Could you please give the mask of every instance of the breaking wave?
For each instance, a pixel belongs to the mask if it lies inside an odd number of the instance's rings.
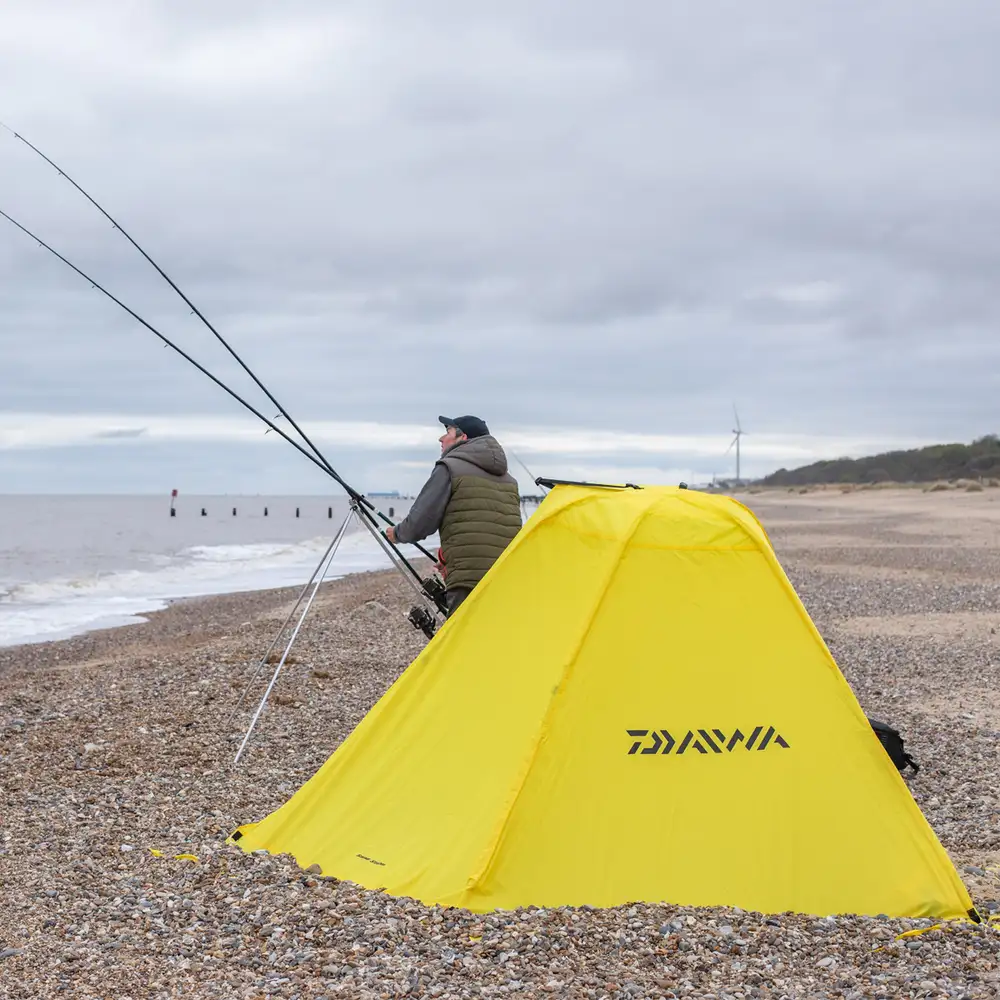
[[[14,585],[0,591],[0,646],[60,639],[95,629],[142,622],[142,615],[165,608],[169,601],[184,598],[305,585],[331,540],[328,536],[298,543],[199,545],[186,548],[174,556],[157,555],[148,557],[148,568],[107,572],[86,577]],[[326,579],[335,579],[351,573],[391,568],[388,559],[367,531],[347,533],[341,542]]]

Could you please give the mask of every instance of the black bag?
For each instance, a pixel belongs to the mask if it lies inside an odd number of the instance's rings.
[[[920,768],[913,759],[905,752],[903,739],[898,731],[886,723],[875,719],[869,718],[868,720],[877,737],[893,762],[901,773],[908,764],[916,774]]]

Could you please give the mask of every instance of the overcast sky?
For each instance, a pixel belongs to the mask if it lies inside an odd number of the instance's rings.
[[[256,2],[173,0],[5,0],[0,18],[0,119],[59,163],[122,223],[206,314],[347,479],[363,490],[417,489],[437,454],[437,414],[479,413],[535,475],[672,482],[733,475],[733,403],[743,423],[742,472],[751,476],[825,457],[976,436],[1000,429],[1000,294],[1000,6],[992,1],[892,0],[888,2],[599,0]],[[88,284],[0,218],[0,491],[324,492],[327,477]],[[276,411],[156,273],[71,185],[9,133],[0,132],[0,205],[273,416]]]

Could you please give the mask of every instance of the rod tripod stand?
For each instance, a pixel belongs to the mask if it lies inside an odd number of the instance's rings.
[[[321,584],[326,576],[350,523],[354,519],[369,531],[393,564],[410,584],[421,602],[408,613],[408,620],[431,638],[436,630],[441,611],[410,574],[406,572],[389,542],[366,517],[361,514],[358,502],[352,499],[346,516],[269,647],[257,665],[247,685],[226,721],[227,726],[232,722],[310,587],[313,588],[257,708],[233,762],[234,766],[239,762],[289,655],[290,651]]]

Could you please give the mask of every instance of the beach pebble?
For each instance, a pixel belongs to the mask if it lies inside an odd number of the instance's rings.
[[[227,728],[226,718],[298,596],[299,588],[177,602],[141,626],[0,652],[0,704],[22,724],[5,741],[0,797],[4,905],[0,910],[0,958],[32,953],[17,964],[17,987],[27,997],[333,998],[566,996],[597,1000],[663,997],[732,1000],[930,996],[978,998],[993,995],[1000,962],[1000,932],[966,923],[899,940],[902,932],[933,926],[932,919],[779,914],[655,903],[475,914],[369,891],[264,851],[248,855],[224,841],[239,825],[263,818],[310,778],[427,643],[405,620],[412,596],[391,574],[360,574],[322,585],[278,686],[287,703],[270,702],[238,767],[231,762],[257,704],[250,698]],[[771,511],[778,525],[770,531],[783,564],[865,711],[900,728],[922,771],[904,779],[985,914],[1000,911],[1000,819],[992,776],[1000,771],[1000,745],[979,709],[1000,703],[1000,671],[985,637],[886,634],[905,622],[1000,607],[1000,549],[981,546],[972,553],[933,534],[901,537],[897,522],[874,516],[831,526],[820,511],[796,521],[785,511]],[[24,720],[52,717],[21,739]]]

